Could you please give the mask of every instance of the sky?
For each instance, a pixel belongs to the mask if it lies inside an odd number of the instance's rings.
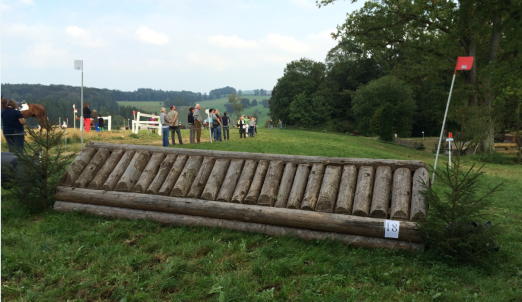
[[[89,0],[77,1],[1,0],[1,29],[1,83],[60,84],[79,86],[81,82],[81,72],[74,70],[74,60],[83,60],[84,70],[84,86],[131,91],[141,88],[146,88],[207,93],[212,89],[228,86],[243,90],[262,89],[271,90],[282,75],[287,63],[302,58],[324,61],[327,53],[337,43],[331,37],[337,26],[344,23],[347,14],[362,6],[363,2],[339,1],[332,5],[319,8],[315,5],[315,0],[259,0],[255,1],[225,0],[126,0]]]

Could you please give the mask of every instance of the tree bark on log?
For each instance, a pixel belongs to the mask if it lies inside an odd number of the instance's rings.
[[[162,163],[165,159],[165,155],[162,153],[154,153],[150,159],[133,189],[132,192],[139,193],[144,193],[148,188],[155,177]]]
[[[267,224],[316,230],[374,237],[384,238],[384,220],[366,217],[359,217],[351,215],[343,215],[310,211],[299,211],[270,207],[260,207],[256,205],[247,205],[181,198],[167,196],[111,191],[92,190],[59,186],[56,191],[55,200],[89,204],[165,212],[189,215]],[[404,221],[400,223],[399,240],[421,242],[421,237],[415,222]]]
[[[122,149],[114,149],[107,160],[104,163],[100,170],[89,184],[87,188],[97,190],[101,189],[101,188],[117,165],[121,159],[125,151]]]
[[[342,167],[338,166],[328,166],[325,171],[315,211],[330,213],[333,213],[339,187],[342,171]]]
[[[252,160],[282,161],[286,163],[290,162],[296,164],[308,164],[321,163],[325,165],[355,165],[356,167],[367,166],[371,166],[375,167],[386,165],[392,166],[392,170],[402,167],[406,167],[415,170],[421,167],[429,168],[424,162],[415,160],[401,160],[379,159],[349,158],[336,158],[328,157],[306,156],[272,154],[222,151],[204,150],[154,147],[134,145],[102,143],[96,142],[89,142],[87,146],[97,148],[106,148],[112,150],[118,148],[123,148],[126,150],[132,150],[137,151],[142,150],[150,152],[162,152],[165,154],[170,154],[196,156],[200,156],[220,158]]]
[[[421,193],[424,189],[422,186],[423,181],[427,186],[429,183],[429,179],[428,170],[424,168],[420,168],[415,171],[413,178],[412,196],[411,203],[411,208],[410,221],[418,221],[422,219],[427,216],[427,207],[424,198]]]
[[[201,166],[203,159],[201,156],[190,156],[186,164],[173,189],[170,194],[170,196],[183,197],[187,195],[198,172]]]
[[[216,200],[217,196],[222,185],[224,180],[224,176],[226,173],[230,163],[231,159],[225,159],[221,158],[217,159],[211,174],[206,184],[203,192],[200,199],[208,200],[212,200],[212,201]]]
[[[409,216],[409,210],[412,178],[411,180],[411,171],[406,168],[399,168],[394,172],[393,179],[392,199],[391,208],[391,212],[390,219],[403,221],[408,220]]]
[[[172,190],[184,167],[188,159],[188,156],[184,155],[179,155],[181,156],[178,156],[169,173],[165,181],[160,188],[158,192],[159,195],[169,195]]]
[[[158,222],[166,225],[215,227],[245,232],[253,232],[265,234],[271,236],[282,236],[289,235],[300,238],[304,240],[332,240],[339,241],[354,247],[377,248],[383,248],[393,250],[403,250],[417,252],[422,252],[424,248],[423,244],[379,238],[342,234],[343,233],[326,232],[270,225],[266,224],[253,223],[196,216],[129,209],[114,207],[102,206],[74,203],[61,201],[57,201],[54,206],[54,210],[65,213],[74,211],[85,212],[98,216],[127,219],[131,220],[138,219],[146,219]]]
[[[354,199],[353,207],[353,211],[352,215],[367,217],[369,214],[370,206],[372,199],[372,193],[374,178],[374,168],[371,166],[364,166],[359,169],[356,191]]]
[[[146,191],[146,194],[152,194],[156,195],[167,177],[171,169],[177,158],[177,155],[173,154],[168,154],[165,158],[161,164],[157,173],[154,179]]]
[[[313,164],[308,180],[305,192],[300,209],[303,210],[307,210],[311,211],[315,210],[315,208],[317,201],[325,169],[325,166],[322,164]]]
[[[103,190],[110,191],[114,190],[115,187],[131,161],[134,157],[135,151],[130,150],[125,152],[120,160],[103,185],[101,189]]]
[[[243,204],[245,198],[251,185],[255,172],[256,172],[257,162],[253,160],[247,160],[245,163],[240,176],[232,197],[232,203],[238,203]]]
[[[282,161],[271,161],[266,175],[265,180],[258,199],[257,205],[264,206],[274,206],[275,201],[275,197],[282,177],[284,165]]]
[[[204,157],[203,162],[195,179],[188,193],[187,198],[194,198],[199,199],[204,189],[208,179],[213,169],[215,162],[215,157]]]
[[[267,160],[259,160],[256,171],[253,179],[249,189],[247,195],[242,203],[254,205],[256,204],[263,184],[266,173],[268,169],[269,163]]]
[[[219,192],[217,199],[217,201],[226,202],[230,202],[242,170],[244,162],[244,160],[235,159],[231,161],[228,170],[223,183]]]
[[[122,176],[118,182],[115,188],[116,191],[131,192],[135,185],[139,179],[143,171],[147,165],[151,157],[151,153],[144,151],[139,151],[135,153],[135,154],[132,160]]]
[[[343,168],[339,191],[335,209],[335,213],[352,215],[353,203],[356,189],[357,175],[357,168],[353,165],[347,165],[343,167]]]
[[[94,156],[78,178],[74,183],[74,187],[86,188],[93,179],[110,156],[110,151],[106,149],[99,149]]]
[[[392,179],[392,169],[388,166],[381,166],[376,169],[374,185],[372,203],[371,202],[370,216],[376,218],[388,218],[388,211],[390,204],[390,195]]]
[[[284,170],[280,185],[279,190],[277,194],[277,199],[274,206],[280,208],[286,208],[288,201],[293,182],[297,167],[294,163],[287,163]]]
[[[305,191],[310,169],[308,164],[300,164],[297,169],[291,191],[289,197],[287,205],[287,209],[298,209],[300,208],[303,197]]]
[[[59,185],[68,186],[72,186],[97,152],[97,149],[89,147],[87,147],[80,151],[79,153],[61,178],[58,183]]]

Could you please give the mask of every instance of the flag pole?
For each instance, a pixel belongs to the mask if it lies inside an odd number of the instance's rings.
[[[436,157],[433,172],[432,178],[431,185],[433,185],[435,177],[435,173],[437,165],[441,143],[445,125],[445,123],[449,107],[453,88],[457,70],[455,70],[453,77],[449,95],[446,108],[442,126],[441,133],[439,138],[438,147],[436,153]]]

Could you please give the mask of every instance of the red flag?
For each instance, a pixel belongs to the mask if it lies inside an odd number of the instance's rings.
[[[457,63],[456,70],[470,70],[472,67],[474,59],[474,57],[458,57]]]
[[[136,114],[136,111],[133,111],[133,114]]]
[[[452,133],[450,131],[449,136],[449,138],[452,138]]]

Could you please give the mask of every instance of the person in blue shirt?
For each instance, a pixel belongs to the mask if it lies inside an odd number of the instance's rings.
[[[3,133],[8,145],[9,152],[14,153],[17,148],[21,153],[24,148],[24,134],[25,136],[24,127],[26,121],[21,112],[17,110],[18,106],[14,100],[8,100],[6,107],[1,113],[1,117],[3,124]]]

